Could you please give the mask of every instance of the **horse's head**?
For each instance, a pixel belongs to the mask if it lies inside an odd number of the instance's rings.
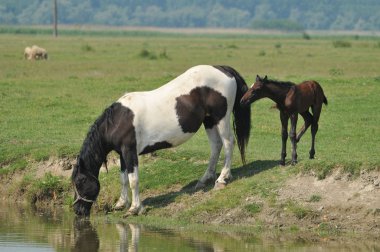
[[[258,75],[257,74],[255,83],[253,84],[243,96],[240,101],[240,102],[242,106],[246,106],[254,102],[255,101],[260,99],[266,97],[265,90],[265,85],[268,79],[266,75],[264,78],[262,78]]]
[[[78,162],[74,168],[72,175],[72,181],[75,193],[74,200],[73,204],[75,213],[80,216],[89,216],[92,205],[95,202],[100,190],[100,184],[97,178],[87,169],[85,167],[84,161],[80,158],[78,158]]]

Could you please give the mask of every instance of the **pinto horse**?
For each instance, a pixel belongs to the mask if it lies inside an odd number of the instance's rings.
[[[311,80],[303,82],[297,85],[291,82],[284,82],[272,80],[268,80],[267,75],[263,78],[257,75],[255,83],[252,86],[241,99],[241,105],[246,106],[262,98],[269,98],[275,102],[277,107],[280,111],[280,117],[282,125],[282,147],[280,164],[285,166],[286,148],[286,143],[288,136],[288,122],[290,117],[291,123],[291,127],[289,133],[292,145],[292,165],[297,164],[297,153],[296,151],[297,143],[311,124],[311,132],[312,138],[311,149],[309,153],[310,159],[313,159],[315,155],[315,137],[318,130],[318,123],[323,103],[327,105],[327,99],[321,86],[315,81]],[[298,117],[300,113],[305,122],[297,136],[296,134],[296,129]],[[311,106],[312,114],[308,111]]]
[[[72,174],[72,180],[75,192],[74,201],[74,210],[77,215],[88,216],[92,205],[95,201],[100,191],[100,184],[98,179],[100,166],[104,163],[109,152],[115,151],[120,155],[121,172],[120,176],[122,188],[120,197],[115,205],[115,209],[122,209],[129,205],[128,190],[128,182],[131,188],[132,196],[131,205],[126,215],[136,215],[142,212],[143,208],[139,197],[138,155],[149,153],[157,150],[177,146],[183,143],[196,133],[203,123],[206,130],[211,149],[211,154],[207,170],[197,183],[196,188],[203,188],[209,180],[216,181],[216,165],[223,145],[225,155],[224,166],[215,184],[216,188],[223,187],[231,177],[231,162],[234,144],[234,138],[230,123],[231,114],[234,115],[233,127],[236,137],[242,160],[245,164],[245,149],[249,139],[250,127],[250,107],[241,107],[239,102],[248,88],[244,80],[237,71],[228,66],[214,66],[202,65],[193,67],[181,75],[164,85],[152,91],[127,93],[105,110],[90,128],[82,147]]]

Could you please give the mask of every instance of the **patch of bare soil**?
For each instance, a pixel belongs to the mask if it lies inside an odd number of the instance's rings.
[[[246,198],[243,204],[232,209],[213,212],[202,212],[191,220],[200,223],[244,225],[287,230],[294,228],[301,230],[317,231],[329,235],[333,235],[345,233],[367,234],[371,237],[380,238],[380,171],[362,172],[359,177],[354,178],[349,174],[338,171],[321,181],[315,176],[302,174],[289,178],[281,188],[276,192],[277,196],[273,203],[256,196],[251,196]],[[160,205],[158,210],[152,213],[165,217],[175,216],[177,212],[185,211],[195,202],[206,202],[210,197],[211,193],[200,191],[183,196],[182,200]],[[257,213],[251,213],[245,209],[244,204],[248,205],[253,203],[262,207]],[[179,188],[172,188],[171,194],[179,194]],[[158,195],[149,195],[153,197]]]
[[[339,171],[335,171],[335,173],[323,180],[318,180],[315,176],[309,175],[299,175],[288,180],[283,188],[278,191],[278,201],[284,203],[283,205],[287,206],[286,202],[290,201],[295,202],[305,209],[312,210],[303,218],[289,218],[289,215],[279,216],[272,221],[278,224],[288,225],[293,222],[305,227],[321,227],[321,225],[327,226],[347,232],[351,231],[378,234],[380,233],[380,171],[365,172],[363,171],[358,178],[354,178],[349,174],[344,174]]]

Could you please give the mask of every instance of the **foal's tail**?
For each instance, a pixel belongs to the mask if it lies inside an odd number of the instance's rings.
[[[316,83],[318,87],[319,85],[320,93],[322,94],[323,98],[323,103],[326,105],[328,105],[327,97],[325,96],[324,91],[320,84],[317,82]]]
[[[328,105],[327,97],[324,95],[323,102],[325,105]]]
[[[251,113],[250,106],[244,107],[240,106],[240,101],[243,96],[248,89],[248,87],[245,81],[242,77],[236,70],[231,67],[227,66],[217,66],[217,68],[223,69],[223,72],[227,72],[230,76],[235,78],[237,86],[236,96],[233,108],[233,113],[234,117],[233,122],[233,126],[238,145],[238,146],[243,164],[247,163],[246,162],[245,157],[245,151],[249,140],[251,124]]]

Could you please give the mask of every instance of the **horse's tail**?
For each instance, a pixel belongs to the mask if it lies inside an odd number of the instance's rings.
[[[325,105],[328,105],[327,97],[323,94],[324,95],[323,102]]]
[[[246,162],[245,157],[245,151],[249,140],[251,125],[251,113],[250,106],[241,107],[240,101],[243,96],[248,89],[248,87],[245,81],[242,77],[236,70],[231,67],[227,66],[214,66],[231,77],[235,77],[237,88],[235,100],[233,108],[233,113],[234,117],[233,122],[233,126],[238,146],[243,164],[247,163]]]
[[[325,96],[324,91],[322,87],[319,83],[315,81],[317,85],[318,87],[319,85],[320,93],[322,94],[323,98],[323,100],[322,100],[325,105],[328,105],[327,97]]]

